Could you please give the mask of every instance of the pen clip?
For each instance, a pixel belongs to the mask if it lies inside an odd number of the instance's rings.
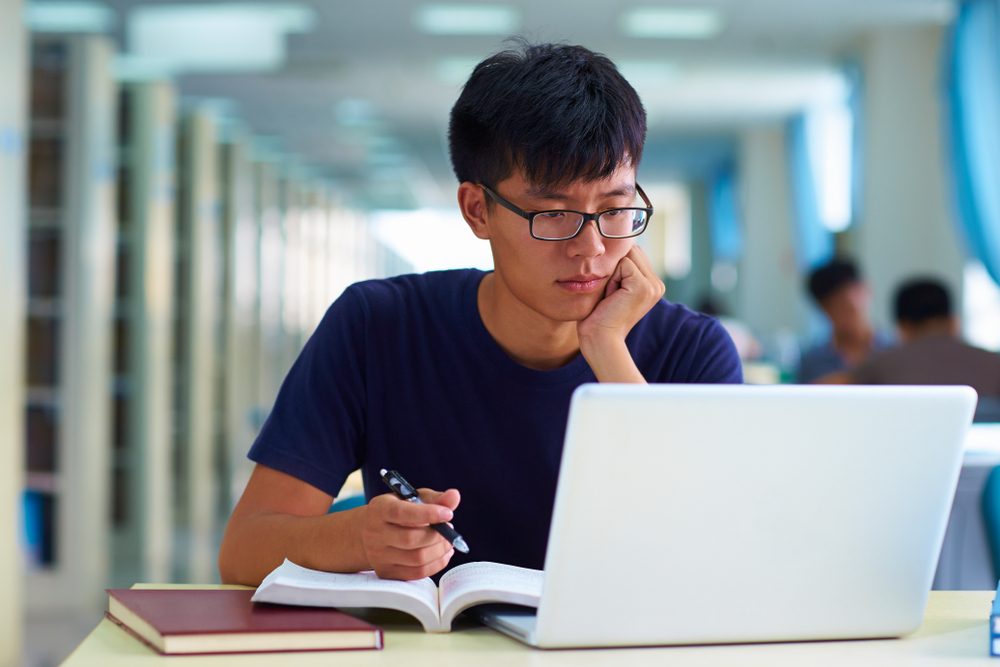
[[[395,470],[387,470],[381,475],[383,480],[390,489],[400,498],[404,500],[409,500],[413,498],[419,498],[419,495],[414,487],[408,482]]]

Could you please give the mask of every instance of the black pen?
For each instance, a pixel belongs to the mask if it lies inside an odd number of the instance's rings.
[[[397,497],[406,501],[418,504],[423,504],[415,488],[406,481],[397,471],[381,469],[380,475],[385,483]],[[447,523],[430,524],[430,527],[440,534],[459,551],[463,553],[469,553],[469,548],[464,538]]]

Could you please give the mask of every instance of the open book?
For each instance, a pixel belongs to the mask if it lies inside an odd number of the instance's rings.
[[[349,608],[356,607],[372,607],[396,609],[413,615],[428,632],[448,632],[455,617],[467,608],[483,603],[507,603],[537,607],[541,596],[543,571],[489,562],[473,562],[456,567],[442,576],[437,587],[430,578],[412,581],[383,580],[370,571],[353,574],[342,574],[310,570],[286,560],[263,580],[253,597],[252,601],[294,605]]]

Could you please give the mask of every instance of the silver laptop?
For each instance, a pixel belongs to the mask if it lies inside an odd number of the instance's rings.
[[[592,385],[580,386],[572,400],[547,553],[542,596],[538,610],[487,608],[479,612],[486,623],[531,645],[546,648],[757,642],[896,637],[920,627],[960,470],[963,441],[976,405],[976,393],[968,387],[775,387],[684,385]]]

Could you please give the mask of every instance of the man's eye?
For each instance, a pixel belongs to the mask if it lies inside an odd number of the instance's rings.
[[[551,212],[546,212],[537,214],[537,217],[546,219],[547,220],[558,221],[565,218],[568,215],[564,212],[558,211],[553,211]]]

